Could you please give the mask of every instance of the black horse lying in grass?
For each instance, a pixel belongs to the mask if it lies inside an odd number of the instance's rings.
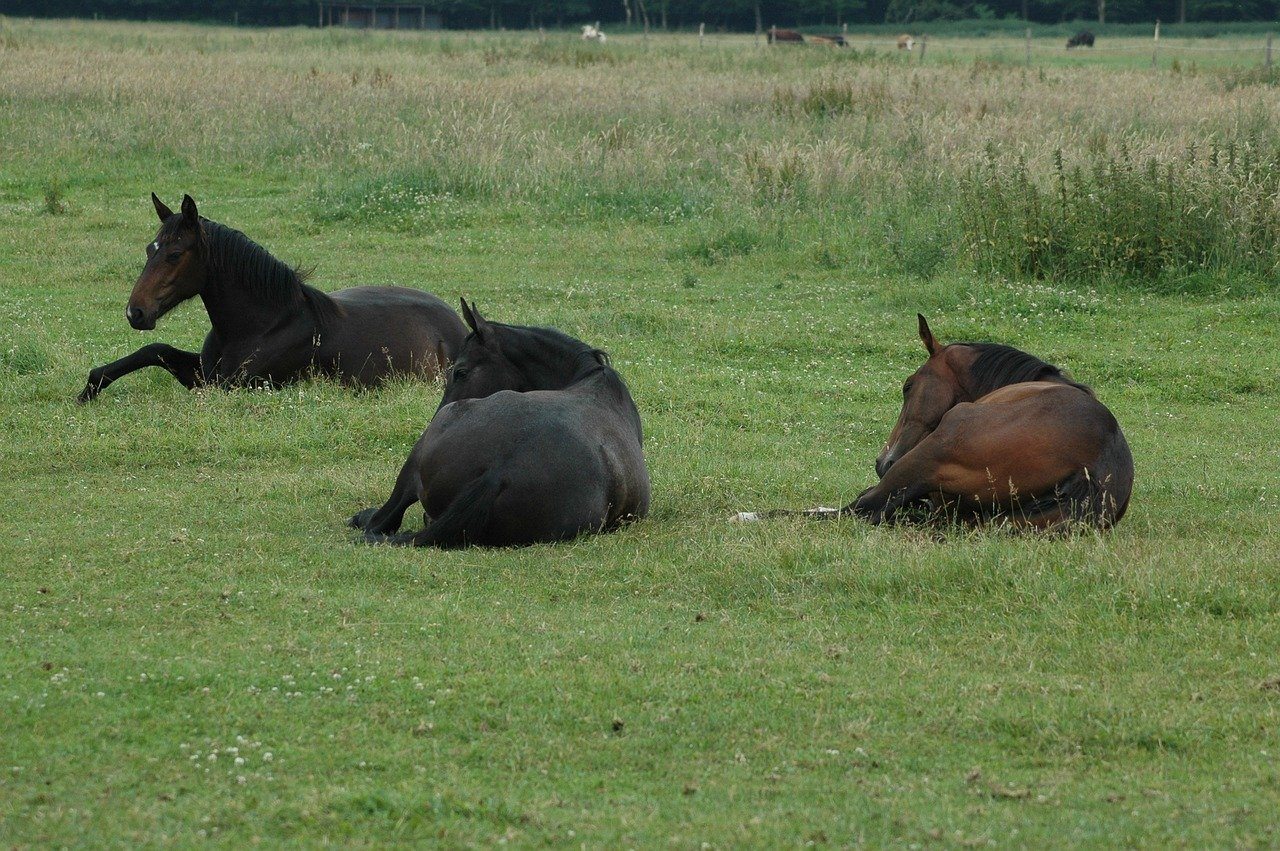
[[[454,363],[438,410],[400,472],[390,498],[379,508],[370,508],[350,518],[349,525],[364,530],[367,541],[451,548],[473,545],[514,546],[568,539],[586,532],[608,531],[647,514],[651,488],[643,452],[640,417],[628,389],[603,352],[553,329],[512,326],[489,322],[464,301],[463,314],[472,330]],[[421,501],[427,518],[422,532],[396,534],[407,508]]]
[[[829,517],[852,514],[876,523],[891,522],[921,506],[933,515],[975,524],[999,519],[1017,527],[1047,529],[1083,524],[1106,530],[1125,515],[1135,476],[1130,448],[1114,416],[1087,387],[1071,380],[1059,368],[1017,349],[993,343],[937,343],[924,317],[918,315],[919,335],[930,357],[904,384],[901,414],[875,466],[881,481],[843,509],[816,509],[804,512],[769,511],[762,516],[797,515]],[[742,513],[736,519],[756,520],[761,514]]]
[[[305,275],[277,259],[240,232],[200,217],[193,199],[184,195],[180,214],[173,214],[153,193],[152,200],[162,225],[147,251],[148,258],[127,305],[126,318],[136,330],[152,330],[161,316],[183,301],[199,294],[213,326],[198,354],[158,343],[145,346],[127,357],[92,370],[78,400],[85,403],[122,376],[152,365],[163,367],[188,389],[200,384],[283,384],[317,372],[359,386],[373,385],[394,374],[409,374],[432,378],[443,373],[467,332],[456,313],[437,297],[423,291],[398,287],[357,287],[326,294],[305,284]]]

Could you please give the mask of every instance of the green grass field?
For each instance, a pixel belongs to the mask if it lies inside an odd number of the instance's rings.
[[[518,846],[1274,846],[1280,843],[1279,302],[1275,242],[1240,250],[1239,239],[1274,226],[1277,90],[1251,54],[1232,67],[1148,71],[1149,55],[1023,69],[1018,49],[983,46],[919,65],[892,50],[768,51],[741,40],[617,38],[601,49],[563,36],[399,35],[7,20],[0,25],[0,558],[6,626],[0,646],[0,845],[224,844]],[[73,404],[89,369],[154,340],[195,348],[208,323],[198,302],[179,308],[146,337],[128,329],[122,310],[155,229],[150,190],[173,204],[190,191],[206,216],[241,229],[284,259],[316,267],[316,285],[401,284],[474,299],[494,320],[557,326],[611,352],[644,416],[654,491],[652,516],[617,534],[511,551],[413,551],[357,544],[345,517],[381,500],[439,399],[439,387],[406,382],[363,394],[316,382],[276,391],[185,392],[164,373],[129,376],[88,407]],[[1130,513],[1112,533],[1061,538],[795,522],[726,523],[735,510],[844,504],[874,479],[872,463],[898,412],[901,380],[921,362],[916,311],[944,338],[1007,341],[1066,367],[1115,411],[1133,447],[1138,477]],[[1086,172],[1107,156],[1187,166],[1185,185],[1215,194],[1193,228],[1160,230],[1103,257],[1055,240],[1075,266],[1042,278],[1000,271],[1040,243],[986,250],[963,229],[985,202],[976,164],[1023,162],[1029,180],[1052,189],[1055,155]],[[1194,264],[1174,249],[1218,232]],[[1098,220],[1073,214],[1052,225],[1078,234]],[[1235,173],[1205,152],[1216,144],[1244,167]],[[1138,183],[1090,177],[1124,198]],[[1156,265],[1150,275],[1125,264],[1136,251]],[[1157,174],[1148,206],[1172,198]]]

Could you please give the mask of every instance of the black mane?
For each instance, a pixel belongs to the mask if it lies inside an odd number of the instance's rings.
[[[489,323],[495,328],[504,353],[507,358],[524,366],[535,365],[562,375],[566,372],[576,379],[597,368],[610,366],[610,361],[607,353],[553,328],[537,326],[515,326],[498,323]]]
[[[1002,387],[1017,383],[1037,381],[1051,381],[1068,384],[1091,394],[1092,390],[1088,386],[1075,382],[1058,367],[1048,363],[1035,356],[1012,347],[996,343],[982,342],[968,342],[959,344],[975,349],[978,353],[971,367],[969,378],[974,398],[978,398]]]
[[[332,314],[336,307],[328,296],[307,284],[310,271],[284,263],[240,231],[202,217],[200,223],[199,249],[208,265],[211,276],[225,282],[233,282],[273,305],[288,305],[301,296],[312,307],[318,321]],[[181,216],[174,216],[162,226],[161,233],[166,235],[181,226]]]

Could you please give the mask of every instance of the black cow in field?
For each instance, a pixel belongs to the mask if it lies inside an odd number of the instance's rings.
[[[804,43],[804,36],[798,31],[786,29],[779,29],[773,26],[768,33],[768,44],[783,43]]]
[[[1096,36],[1090,31],[1084,30],[1069,38],[1066,44],[1066,48],[1070,49],[1083,46],[1093,48]]]

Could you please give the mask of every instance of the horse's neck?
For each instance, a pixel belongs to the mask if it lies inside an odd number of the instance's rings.
[[[290,315],[296,314],[299,319],[311,320],[311,313],[306,308],[306,296],[300,283],[295,292],[284,295],[257,293],[234,275],[212,276],[201,294],[202,299],[214,330],[224,340],[256,337],[277,326]]]
[[[969,398],[957,400],[973,402],[999,390],[1009,387],[1030,383],[1052,383],[1078,387],[1089,392],[1087,388],[1073,381],[1059,372],[1044,374],[1031,379],[1020,381],[1009,381],[985,390],[974,388],[972,382],[966,382],[965,392]]]

